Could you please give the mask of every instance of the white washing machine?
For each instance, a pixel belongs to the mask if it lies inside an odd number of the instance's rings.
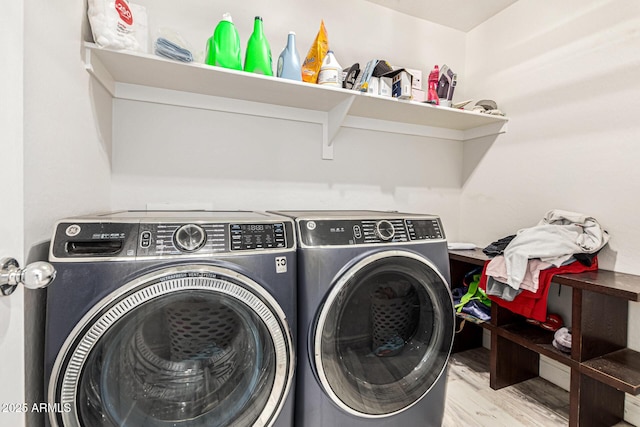
[[[446,368],[454,337],[455,317],[449,282],[449,267],[447,245],[440,220],[437,216],[391,212],[353,211],[286,211],[278,213],[295,218],[298,237],[298,364],[296,394],[296,427],[387,427],[440,426],[443,419],[446,389]]]

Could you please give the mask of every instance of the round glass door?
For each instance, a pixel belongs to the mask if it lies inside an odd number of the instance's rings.
[[[345,411],[361,417],[385,417],[405,410],[420,400],[430,389],[445,370],[454,337],[455,315],[449,287],[445,279],[432,264],[420,256],[404,251],[388,251],[369,256],[350,268],[332,288],[318,314],[313,341],[316,371],[326,393]]]
[[[178,267],[144,277],[118,291],[123,295],[119,298],[108,297],[96,306],[103,308],[86,316],[67,342],[67,350],[58,357],[50,386],[50,396],[69,410],[58,415],[52,424],[66,426],[182,426],[186,427],[243,425],[270,426],[279,412],[290,386],[294,359],[290,334],[284,315],[270,295],[254,282],[218,268],[205,266],[193,267]]]

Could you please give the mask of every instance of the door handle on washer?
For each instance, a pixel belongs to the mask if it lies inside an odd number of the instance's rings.
[[[0,262],[0,290],[2,296],[7,296],[12,294],[15,290],[18,284],[22,284],[29,289],[38,289],[46,287],[55,279],[56,271],[54,267],[49,263],[40,261],[32,263],[21,269],[18,262],[12,258],[3,258]]]

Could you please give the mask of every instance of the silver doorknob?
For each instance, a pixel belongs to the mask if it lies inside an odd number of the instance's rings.
[[[50,264],[46,262],[35,262],[28,265],[24,269],[19,268],[18,262],[12,258],[3,258],[0,262],[0,290],[4,296],[11,295],[15,290],[18,284],[23,284],[26,288],[33,289],[38,289],[46,287],[54,280],[56,273],[55,268]]]

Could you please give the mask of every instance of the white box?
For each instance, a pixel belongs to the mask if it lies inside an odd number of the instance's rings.
[[[423,89],[422,82],[422,72],[421,70],[413,69],[408,69],[407,67],[406,71],[410,73],[413,77],[412,84],[412,88],[416,89],[421,90]]]
[[[392,78],[392,96],[401,99],[411,99],[412,83],[412,75],[405,70],[402,68],[389,72],[382,77]]]
[[[427,95],[425,91],[418,89],[412,88],[412,100],[418,102],[424,103],[427,99]]]
[[[366,93],[368,93],[378,95],[379,93],[380,78],[372,76],[369,80]]]
[[[392,95],[392,78],[388,77],[380,77],[379,88],[379,95],[384,96],[391,97]]]

